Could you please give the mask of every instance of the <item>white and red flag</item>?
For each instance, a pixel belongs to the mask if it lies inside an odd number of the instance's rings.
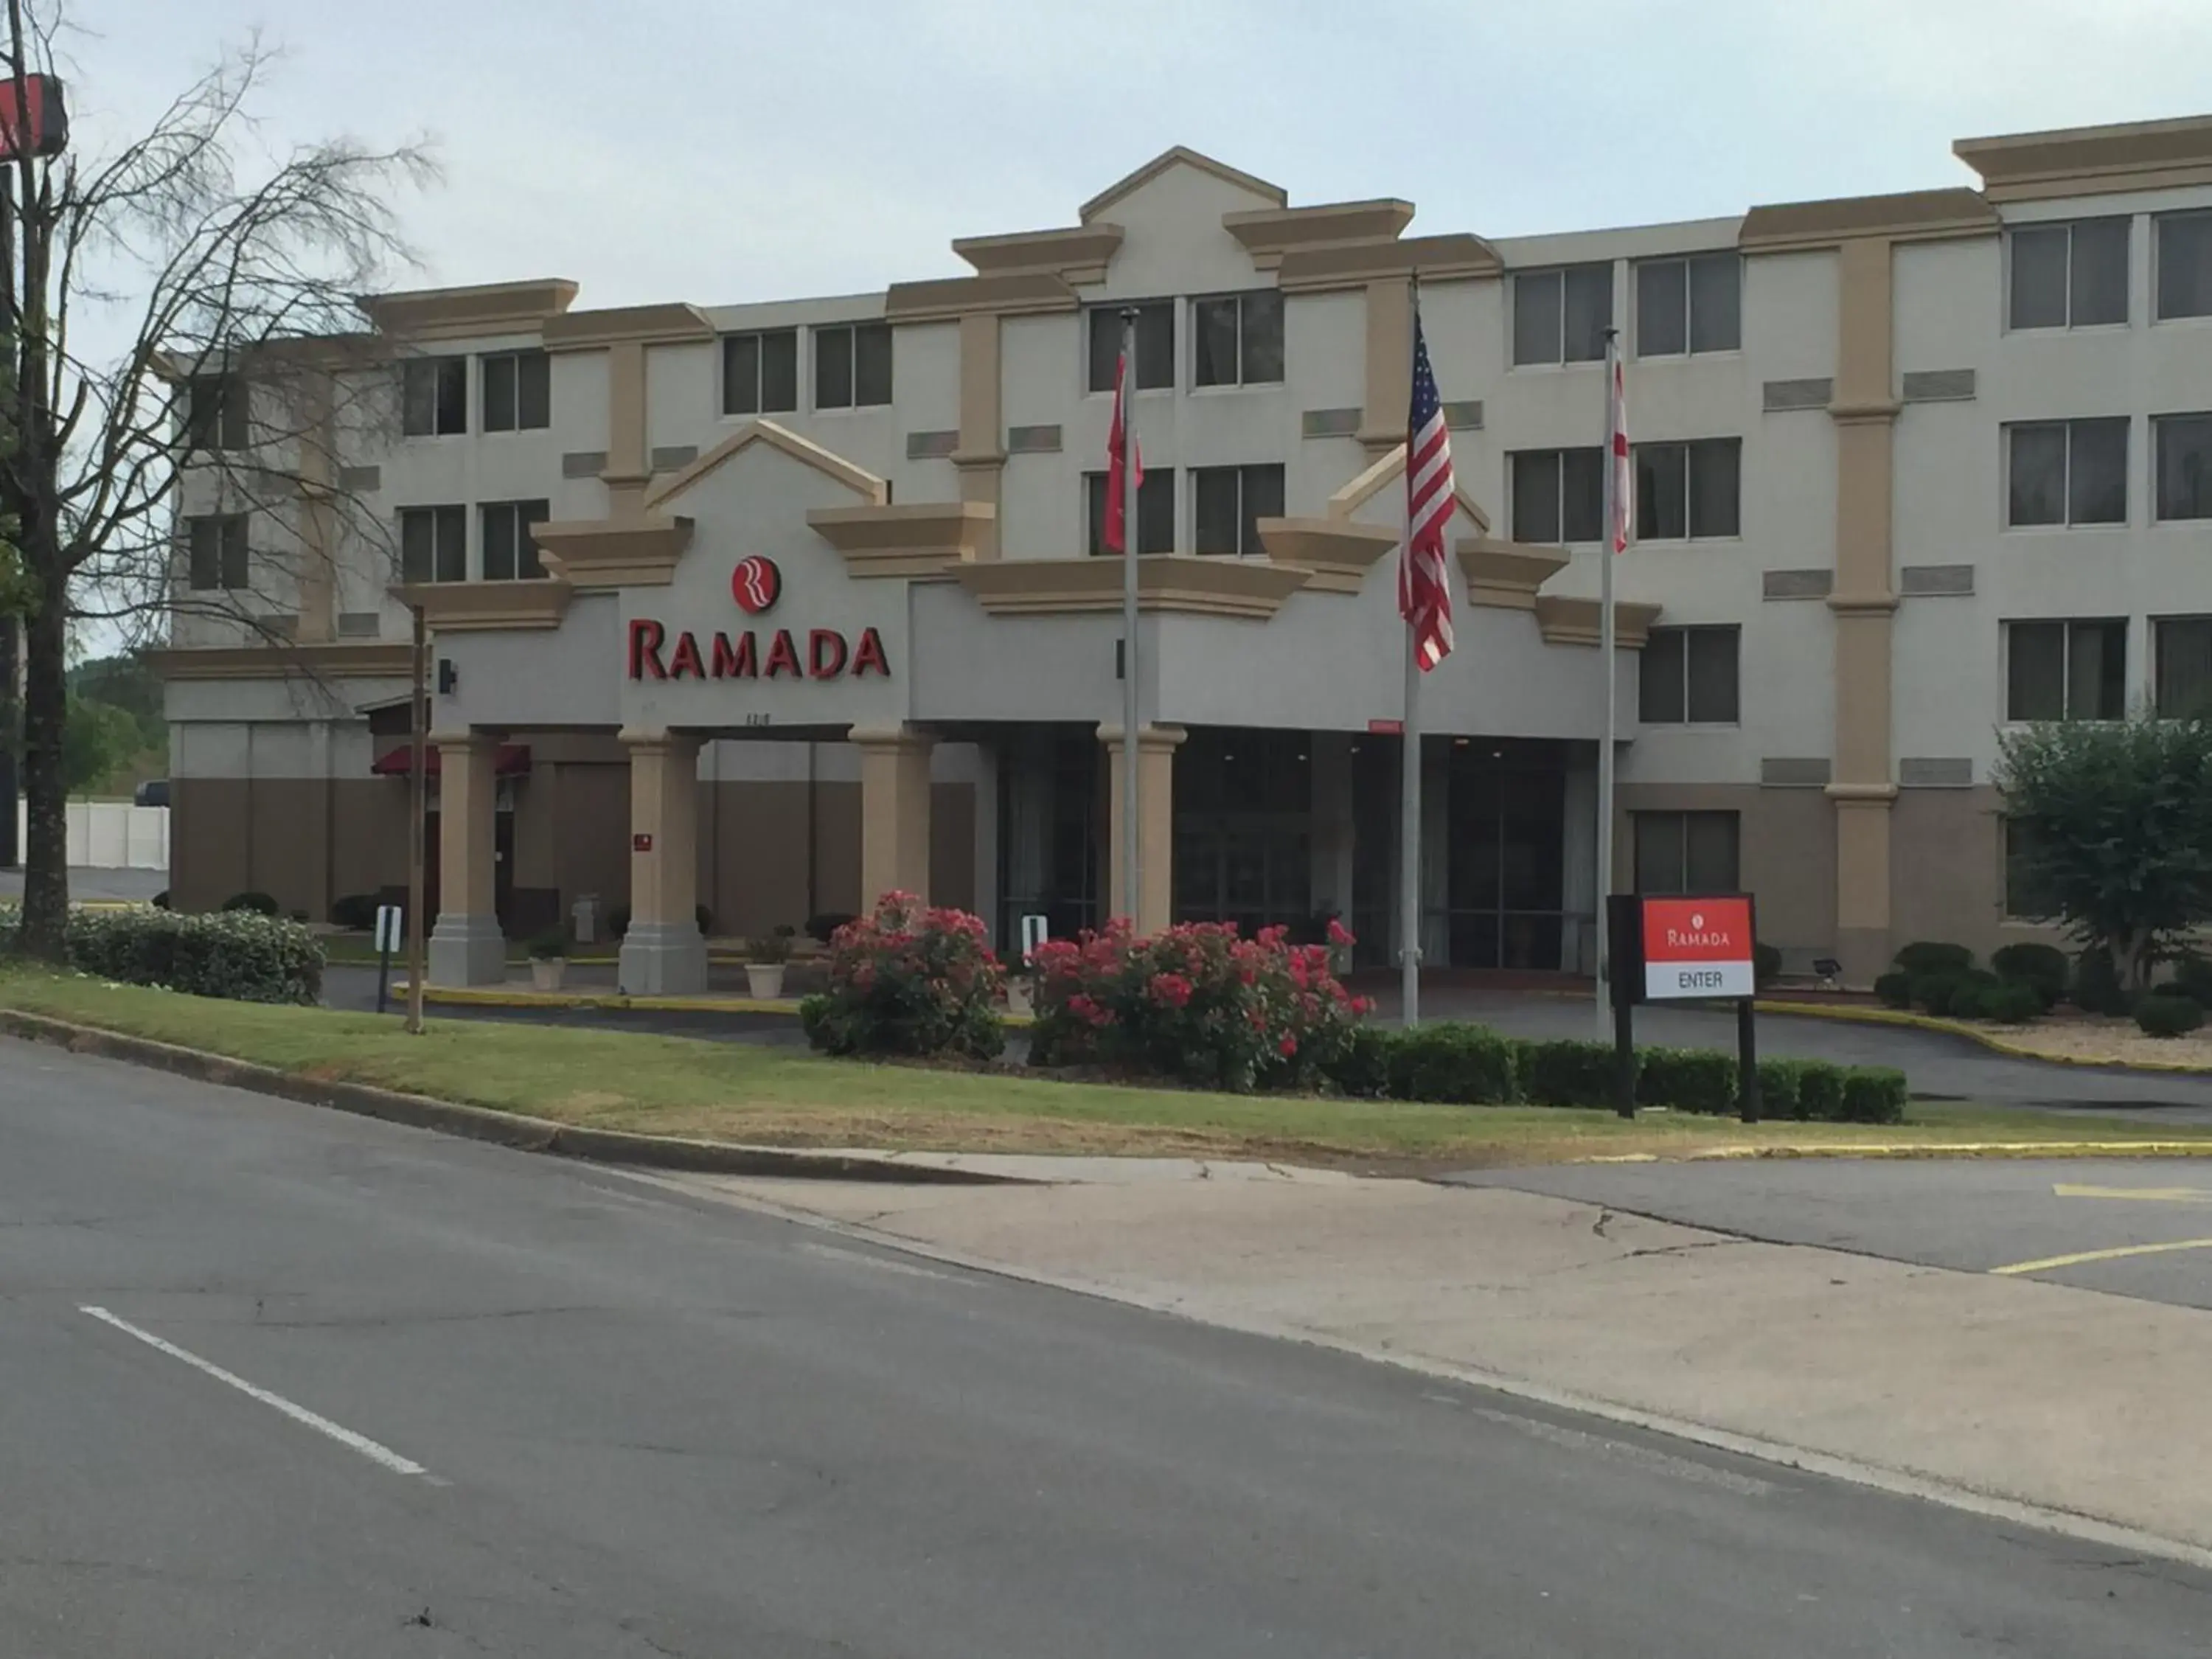
[[[1128,359],[1126,350],[1117,362],[1115,404],[1109,439],[1109,462],[1102,542],[1106,552],[1118,554],[1125,550],[1125,513],[1127,483],[1124,467],[1133,466],[1135,486],[1141,490],[1144,477],[1140,446],[1132,447],[1128,441],[1124,401],[1128,384]]]
[[[1629,544],[1634,499],[1630,445],[1626,426],[1624,368],[1618,352],[1612,362],[1607,404],[1607,465],[1612,468],[1610,499],[1613,522],[1607,528],[1612,553],[1623,553]]]
[[[1445,529],[1455,508],[1455,488],[1447,426],[1415,304],[1413,372],[1405,474],[1407,489],[1407,532],[1399,568],[1399,606],[1411,630],[1414,660],[1423,672],[1432,669],[1454,648],[1451,603],[1445,556]]]

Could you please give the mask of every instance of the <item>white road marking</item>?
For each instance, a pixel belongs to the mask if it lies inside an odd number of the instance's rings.
[[[810,1242],[802,1242],[795,1247],[803,1253],[818,1257],[860,1265],[893,1273],[945,1282],[957,1282],[953,1275],[889,1258]]]
[[[258,1387],[238,1376],[120,1318],[103,1307],[85,1305],[79,1310],[202,1372],[340,1443],[380,1466],[400,1475],[427,1478],[440,1485],[422,1466],[367,1437],[345,1428],[280,1395]]]

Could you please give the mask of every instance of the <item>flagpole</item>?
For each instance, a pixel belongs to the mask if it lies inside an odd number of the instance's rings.
[[[1414,624],[1409,617],[1403,620],[1404,684],[1401,744],[1401,1023],[1409,1030],[1419,1024],[1420,977],[1421,822],[1419,690],[1421,677],[1417,659]],[[1409,417],[1406,434],[1407,507],[1401,562],[1412,556],[1413,432]],[[1409,318],[1405,357],[1411,374],[1416,354],[1419,294],[1417,272],[1409,281]]]
[[[1122,673],[1123,731],[1122,852],[1123,862],[1122,906],[1133,930],[1140,932],[1139,738],[1139,702],[1138,672],[1139,566],[1139,491],[1133,422],[1139,309],[1128,306],[1120,312],[1124,326],[1123,350],[1118,395],[1121,422],[1123,506]]]
[[[1611,1040],[1608,899],[1613,889],[1614,769],[1618,675],[1614,585],[1617,467],[1613,453],[1614,392],[1619,343],[1617,331],[1608,327],[1605,335],[1604,380],[1606,404],[1601,546],[1601,641],[1604,690],[1602,736],[1598,759],[1595,891],[1595,1019],[1598,1041]]]

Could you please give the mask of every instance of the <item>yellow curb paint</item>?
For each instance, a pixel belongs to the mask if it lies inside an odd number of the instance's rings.
[[[2197,1203],[2212,1202],[2212,1190],[2187,1188],[2126,1188],[2057,1183],[2052,1188],[2056,1196],[2160,1202]]]
[[[1847,1005],[1806,1003],[1761,999],[1753,1003],[1756,1012],[1828,1019],[1839,1022],[1897,1025],[1957,1036],[2004,1055],[2064,1066],[2104,1067],[2153,1073],[2212,1076],[2212,1066],[2191,1062],[2145,1060],[2047,1053],[2033,1047],[2005,1040],[1985,1030],[1966,1023],[1905,1011]]]
[[[2212,1157],[2212,1139],[2200,1141],[1916,1143],[1812,1143],[1735,1146],[1692,1150],[1680,1154],[1680,1161],[1735,1160],[1765,1158],[1901,1158],[1990,1155],[2051,1157]]]
[[[2185,1250],[2212,1248],[2212,1237],[2124,1247],[2081,1252],[2002,1266],[1989,1270],[1993,1275],[2008,1276],[2025,1274],[2072,1266]]]

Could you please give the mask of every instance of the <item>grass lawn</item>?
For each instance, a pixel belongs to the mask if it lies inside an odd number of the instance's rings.
[[[7,966],[0,969],[0,1006],[197,1048],[320,1079],[354,1081],[585,1126],[764,1144],[1001,1152],[1218,1156],[1382,1168],[1544,1162],[1636,1152],[1668,1156],[1746,1144],[1828,1145],[2157,1139],[2212,1140],[2212,1127],[2122,1122],[1993,1108],[1915,1103],[1913,1122],[1899,1127],[1784,1123],[1747,1127],[1729,1121],[1648,1111],[1630,1123],[1606,1113],[1544,1108],[1470,1108],[1127,1088],[826,1060],[778,1048],[486,1021],[432,1021],[422,1037],[409,1038],[395,1017],[229,1003]]]

